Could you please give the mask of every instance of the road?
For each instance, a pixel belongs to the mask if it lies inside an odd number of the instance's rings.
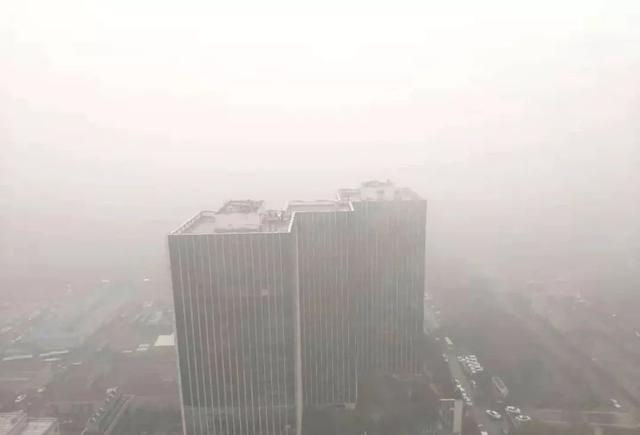
[[[470,397],[473,403],[471,409],[477,423],[482,425],[484,430],[490,435],[501,435],[506,432],[506,424],[503,416],[503,420],[497,421],[490,418],[486,413],[486,409],[476,404],[475,389],[471,384],[470,379],[468,378],[461,365],[457,360],[458,354],[454,351],[449,351],[446,353],[448,360],[448,364],[453,378],[457,379]]]
[[[458,354],[455,350],[444,350],[448,360],[449,369],[453,378],[458,379],[460,383],[470,397],[473,403],[471,410],[477,423],[483,426],[481,430],[488,432],[489,435],[500,435],[507,433],[506,426],[506,422],[493,420],[485,413],[486,409],[480,406],[476,405],[475,389],[457,359]],[[424,305],[425,333],[435,330],[439,327],[438,317],[432,310],[429,305],[429,301],[425,300]]]

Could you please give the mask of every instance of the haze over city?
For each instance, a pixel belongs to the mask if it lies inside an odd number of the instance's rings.
[[[452,289],[481,284],[499,293],[562,295],[599,301],[608,315],[627,316],[614,306],[637,310],[640,255],[640,2],[628,1],[448,2],[324,2],[307,6],[298,2],[214,2],[33,0],[0,5],[0,295],[5,303],[30,307],[51,302],[72,291],[86,295],[103,281],[134,287],[146,282],[145,301],[158,295],[167,314],[171,308],[172,285],[167,235],[201,210],[216,210],[229,200],[264,200],[268,209],[282,209],[289,200],[335,199],[335,191],[374,179],[409,188],[426,201],[426,289],[443,313]],[[553,324],[553,301],[539,302]],[[640,326],[630,321],[623,325],[631,336]],[[456,311],[448,319],[455,325],[462,314]]]

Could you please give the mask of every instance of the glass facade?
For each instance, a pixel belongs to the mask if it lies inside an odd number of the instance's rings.
[[[292,211],[291,226],[280,232],[260,232],[193,234],[178,232],[169,236],[184,423],[188,434],[281,435],[298,433],[303,407],[356,401],[358,378],[368,373],[418,373],[420,369],[415,342],[422,332],[425,261],[426,200],[354,201],[345,206],[317,210],[305,203],[306,211]]]

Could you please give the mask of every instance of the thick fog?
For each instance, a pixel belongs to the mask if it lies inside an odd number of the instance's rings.
[[[330,197],[335,190],[373,177],[412,187],[429,200],[427,240],[428,274],[445,280],[447,271],[464,267],[493,277],[506,287],[522,288],[532,281],[542,281],[571,290],[632,290],[640,277],[640,9],[636,1],[537,2],[528,7],[511,2],[403,3],[325,3],[315,9],[292,3],[232,2],[224,5],[210,2],[53,2],[41,0],[5,3],[0,21],[0,291],[14,298],[56,294],[68,284],[81,288],[102,279],[129,280],[151,275],[161,283],[167,276],[166,234],[199,210],[215,208],[229,198],[263,198],[274,208],[291,199]]]

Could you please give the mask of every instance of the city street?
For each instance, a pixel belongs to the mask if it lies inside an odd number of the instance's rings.
[[[506,424],[507,426],[504,415],[502,420],[498,421],[491,419],[486,413],[486,408],[476,405],[475,390],[463,369],[461,365],[457,360],[458,354],[454,351],[449,351],[445,354],[447,355],[449,367],[453,378],[458,379],[460,383],[471,399],[473,403],[471,409],[477,422],[483,426],[481,430],[485,431],[490,435],[501,435],[506,432]],[[496,411],[503,413],[501,409]]]
[[[463,369],[461,365],[457,360],[458,353],[454,350],[444,350],[448,360],[449,369],[453,378],[458,379],[460,383],[470,397],[473,403],[471,410],[477,422],[482,425],[482,431],[486,431],[490,435],[501,435],[508,431],[502,429],[507,425],[506,420],[498,421],[493,420],[485,413],[486,409],[476,405],[475,394],[475,390]],[[439,327],[439,323],[435,314],[429,305],[428,301],[424,300],[425,334],[428,330],[433,331]],[[502,409],[497,411],[502,413]]]

